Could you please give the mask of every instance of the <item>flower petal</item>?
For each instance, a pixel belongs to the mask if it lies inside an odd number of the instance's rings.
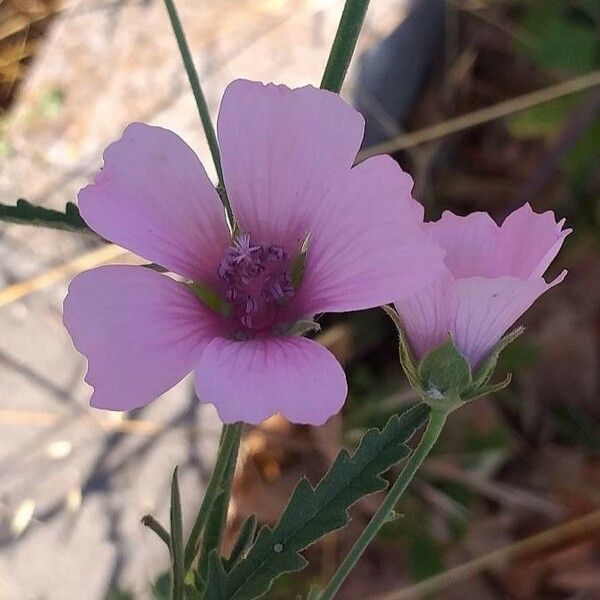
[[[370,159],[353,168],[342,184],[330,192],[310,216],[310,238],[303,282],[296,296],[300,313],[307,315],[329,311],[348,311],[378,306],[412,294],[440,276],[445,270],[443,260],[444,252],[427,234],[422,221],[422,207],[411,198],[412,179],[388,156],[380,156]]]
[[[455,282],[457,310],[453,327],[456,345],[469,360],[472,367],[476,367],[503,335],[535,301],[543,293],[563,280],[566,275],[566,270],[550,284],[546,283],[542,277],[527,280],[506,276],[490,279],[476,277],[459,280]]]
[[[326,193],[352,166],[363,137],[364,121],[361,115],[347,104],[336,94],[308,86],[293,90],[286,86],[236,80],[227,87],[222,100],[218,122],[218,131],[226,188],[241,230],[248,231],[258,242],[282,245],[290,239],[290,231],[302,235],[306,216],[323,202]]]
[[[454,281],[451,275],[447,274],[417,293],[394,303],[400,316],[413,353],[417,359],[421,359],[429,351],[442,343],[453,329],[454,321],[457,310],[457,305]]]
[[[304,338],[263,338],[240,342],[216,337],[203,351],[196,373],[196,390],[201,401],[214,404],[222,421],[228,423],[239,421],[256,424],[277,413],[281,413],[292,422],[316,425],[320,425],[341,409],[347,394],[347,386],[344,371],[331,353],[317,342]]]
[[[71,282],[64,304],[64,321],[76,348],[89,359],[86,380],[95,389],[90,402],[92,406],[112,410],[129,410],[146,404],[172,387],[193,369],[204,346],[219,329],[218,318],[194,298],[184,284],[177,282],[165,275],[137,266],[120,265],[99,267],[82,273]]]
[[[87,224],[104,238],[122,246],[143,257],[179,274],[199,281],[211,277],[230,239],[222,207],[217,194],[197,156],[183,140],[168,130],[139,123],[133,123],[127,127],[121,139],[110,145],[104,153],[104,167],[93,183],[79,191],[79,209]]]
[[[490,216],[484,212],[475,212],[464,217],[458,216],[449,211],[445,211],[439,221],[426,224],[432,237],[446,251],[445,264],[455,278],[479,276],[485,277],[494,275],[495,254],[499,232],[499,228]]]
[[[547,211],[540,214],[533,211],[531,206],[527,203],[507,217],[500,228],[497,253],[496,275],[510,275],[523,278],[541,277],[557,254],[565,238],[572,230],[562,230],[564,219],[557,223],[553,211]]]

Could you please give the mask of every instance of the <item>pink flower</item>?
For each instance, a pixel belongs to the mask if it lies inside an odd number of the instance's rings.
[[[509,328],[533,303],[543,293],[564,279],[566,271],[550,283],[546,283],[543,274],[558,252],[565,238],[572,230],[563,230],[564,219],[557,224],[552,211],[536,214],[527,203],[506,218],[502,226],[498,227],[487,213],[479,212],[461,218],[446,210],[439,221],[427,224],[431,235],[447,252],[445,273],[434,283],[413,295],[396,301],[395,305],[401,317],[411,348],[418,359],[445,340],[449,332],[453,336],[454,342],[473,368],[481,362]]]
[[[294,422],[320,424],[341,408],[348,390],[343,370],[329,351],[316,342],[290,333],[295,323],[327,311],[343,312],[377,306],[405,296],[436,278],[443,269],[443,251],[426,237],[422,209],[410,196],[412,181],[389,156],[376,157],[352,168],[363,134],[363,118],[335,94],[310,87],[297,89],[237,80],[226,89],[217,123],[225,182],[240,233],[232,240],[218,195],[193,151],[174,132],[135,123],[104,153],[104,167],[93,184],[81,190],[78,201],[83,218],[100,235],[186,279],[182,282],[139,266],[106,266],[84,272],[72,281],[64,306],[64,321],[78,350],[88,358],[87,382],[95,388],[90,404],[103,409],[126,410],[145,405],[194,370],[199,399],[215,405],[223,422],[243,421],[257,423],[277,412]],[[216,302],[201,302],[188,283],[216,298]],[[302,245],[307,244],[302,277],[298,272]]]

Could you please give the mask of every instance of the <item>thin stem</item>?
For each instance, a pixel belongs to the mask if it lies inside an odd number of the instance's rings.
[[[346,75],[357,41],[370,0],[346,0],[343,11],[321,83],[321,88],[339,93]]]
[[[218,189],[220,197],[226,211],[230,223],[234,224],[232,209],[224,189],[224,181],[219,148],[217,138],[208,107],[191,54],[175,4],[173,0],[164,0],[165,4],[184,65],[195,99],[197,107],[219,180]]]
[[[200,562],[207,561],[210,553],[213,549],[220,550],[231,494],[231,488],[235,471],[240,440],[238,438],[238,447],[232,448],[223,478],[220,493],[214,504],[208,519],[202,542],[200,554]]]
[[[169,534],[165,528],[151,515],[146,515],[142,517],[141,521],[143,525],[154,531],[167,546],[170,551],[171,543],[171,539]]]
[[[447,417],[448,413],[432,409],[427,427],[417,447],[411,455],[404,468],[375,514],[319,597],[320,600],[331,600],[335,595],[365,550],[388,519],[389,515],[412,480],[417,471],[435,444],[441,432]]]
[[[194,559],[198,553],[200,538],[217,497],[223,490],[223,486],[227,484],[225,477],[228,465],[234,454],[236,458],[243,429],[243,423],[236,423],[223,426],[221,442],[219,448],[215,465],[203,500],[196,518],[185,549],[185,557],[184,566],[187,574]],[[232,482],[228,482],[229,487]]]

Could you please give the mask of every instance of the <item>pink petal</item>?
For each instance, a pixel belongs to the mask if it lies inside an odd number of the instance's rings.
[[[497,253],[496,275],[510,275],[523,278],[541,277],[557,254],[565,238],[572,230],[562,230],[564,220],[557,223],[553,211],[547,211],[541,214],[535,213],[529,204],[525,204],[506,218],[500,229]]]
[[[459,280],[455,282],[457,312],[452,330],[458,347],[469,360],[470,364],[474,367],[485,357],[502,336],[534,302],[543,293],[564,279],[566,272],[564,272],[549,285],[541,277],[525,280],[507,276],[491,279],[475,277]]]
[[[416,358],[420,359],[429,351],[442,343],[453,330],[455,316],[458,308],[454,280],[448,273],[419,292],[395,303],[396,309],[401,317],[411,348]]]
[[[422,222],[422,207],[411,198],[412,179],[388,156],[380,156],[368,160],[353,168],[344,182],[333,189],[313,211],[309,225],[310,237],[304,279],[296,297],[301,312],[306,315],[329,311],[348,311],[378,306],[407,296],[422,288],[445,272],[442,250],[428,236]]]
[[[364,121],[361,115],[347,104],[336,94],[308,86],[298,89],[290,89],[285,86],[238,80],[228,86],[222,100],[218,122],[218,130],[225,182],[235,215],[242,229],[250,233],[260,243],[284,245],[290,240],[290,235],[305,233],[307,217],[324,202],[325,195],[352,166],[363,137]]]
[[[496,261],[496,250],[499,228],[493,220],[487,213],[481,212],[472,213],[465,217],[455,215],[449,211],[445,211],[439,221],[427,224],[431,236],[446,250],[445,264],[455,278],[478,276],[494,276],[494,265]]]
[[[216,337],[203,351],[196,373],[196,390],[201,401],[214,404],[222,421],[228,423],[239,421],[256,424],[277,413],[281,413],[292,422],[319,425],[341,409],[347,394],[347,385],[343,370],[333,355],[318,343],[305,338],[263,338],[240,342]]]
[[[457,346],[468,359],[472,367],[476,367],[498,341],[540,295],[564,279],[566,271],[548,285],[541,277],[527,280],[506,276],[495,278],[474,277],[454,280],[449,274],[420,292],[404,300],[394,303],[401,317],[411,348],[417,359],[421,358],[429,351],[441,343],[450,332]]]
[[[104,154],[104,167],[94,182],[79,192],[79,205],[81,213],[88,225],[103,237],[179,274],[199,281],[213,276],[213,272],[229,242],[229,235],[220,201],[197,156],[176,134],[164,129],[135,122],[127,127],[122,138],[108,147]]]
[[[219,328],[217,317],[195,299],[184,284],[175,281],[169,277],[141,267],[121,265],[100,267],[80,274],[71,283],[64,304],[64,321],[76,348],[89,359],[86,380],[95,389],[91,399],[92,406],[112,410],[129,410],[146,404],[172,387],[193,369],[203,347]]]

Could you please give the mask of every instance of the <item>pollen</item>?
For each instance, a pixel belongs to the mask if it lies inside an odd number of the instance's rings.
[[[223,258],[218,267],[217,273],[225,288],[225,298],[234,308],[234,315],[239,321],[241,335],[252,337],[259,332],[271,329],[278,324],[278,320],[282,307],[286,306],[294,296],[295,290],[292,283],[291,262],[289,252],[280,246],[258,243],[251,239],[249,234],[245,233],[236,237],[227,249]]]

